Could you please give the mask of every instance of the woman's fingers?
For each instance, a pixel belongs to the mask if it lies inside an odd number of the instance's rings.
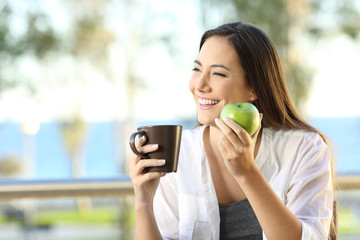
[[[135,141],[135,145],[139,153],[144,154],[156,151],[159,147],[158,144],[152,144],[144,145],[146,142],[146,138],[144,135]],[[130,170],[132,170],[135,166],[141,159],[140,157],[134,154],[133,157],[133,159],[130,164]]]
[[[138,175],[141,174],[142,174],[143,170],[147,167],[153,167],[162,166],[164,165],[166,161],[162,159],[142,159],[136,164],[133,172]]]
[[[142,182],[150,181],[156,179],[157,179],[166,175],[166,173],[164,172],[149,172],[145,174],[143,174],[143,175],[139,177],[139,181]]]
[[[158,144],[147,144],[149,145],[145,145],[138,148],[137,149],[139,153],[144,154],[156,151],[158,148],[159,147]]]
[[[231,119],[225,118],[224,119],[225,123],[219,119],[216,119],[215,122],[224,135],[232,144],[235,147],[241,144],[243,144],[247,145],[249,139],[247,138],[249,137],[247,133],[241,126]]]
[[[135,146],[138,151],[139,151],[139,149],[144,143],[145,145],[146,139],[147,138],[143,135],[142,137],[138,138],[135,139]],[[133,156],[132,161],[131,161],[129,166],[130,170],[131,171],[132,171],[138,162],[141,158],[134,153]]]
[[[148,172],[150,173],[143,174],[144,169],[148,167],[153,167],[162,166],[165,164],[165,160],[153,159],[142,159],[138,156],[134,154],[133,160],[131,163],[130,167],[131,171],[130,176],[133,180],[137,179],[141,182],[143,181],[142,180],[158,178],[164,175],[163,173],[154,173]],[[146,142],[146,137],[143,135],[135,141],[135,145],[139,153],[144,154],[150,153],[155,151],[158,150],[159,146],[158,144],[150,144],[144,145]]]
[[[156,151],[158,148],[159,147],[158,144],[148,144],[150,145],[146,145],[141,147],[136,150],[142,154],[144,154]],[[134,154],[134,158],[131,165],[130,164],[131,169],[135,167],[135,166],[141,159],[140,157]]]
[[[134,185],[136,186],[140,186],[146,182],[159,178],[166,175],[166,173],[158,172],[148,172],[144,174],[143,173],[144,169],[147,167],[151,167],[162,166],[165,164],[165,160],[155,159],[143,159],[138,162],[133,169],[130,174],[130,178],[131,178]]]
[[[135,140],[135,147],[138,148],[145,144],[146,140],[146,139],[145,135],[142,135],[141,137]]]
[[[241,139],[244,144],[248,145],[251,139],[250,135],[246,132],[247,131],[232,119],[225,116],[224,121],[228,127],[229,126],[232,129],[239,139]]]
[[[139,153],[144,154],[156,151],[158,148],[159,147],[158,144],[151,144],[143,145],[146,143],[146,139],[145,135],[144,135],[139,138],[139,139],[135,141],[135,145]]]
[[[230,144],[232,145],[229,141],[222,132],[221,134],[220,132],[219,136],[218,143],[217,142],[219,150],[224,157],[228,152],[228,150],[226,146],[226,145],[230,145]]]

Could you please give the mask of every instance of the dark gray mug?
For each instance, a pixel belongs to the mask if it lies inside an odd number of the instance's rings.
[[[144,172],[177,172],[178,161],[180,149],[182,130],[182,125],[153,125],[151,126],[145,126],[136,128],[138,131],[133,133],[130,137],[129,143],[131,148],[134,153],[144,159],[165,159],[166,161],[165,165],[158,167],[149,167],[144,170]],[[138,134],[140,136],[145,135],[147,140],[145,144],[158,144],[159,147],[157,151],[146,154],[142,154],[138,152],[135,146],[135,139]]]

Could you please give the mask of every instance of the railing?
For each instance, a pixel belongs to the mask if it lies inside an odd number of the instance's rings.
[[[92,197],[100,196],[107,197],[115,197],[125,195],[133,195],[133,188],[129,177],[118,177],[120,178],[89,179],[85,178],[77,179],[51,180],[0,180],[0,200],[8,200],[24,198],[51,198],[74,197],[83,197],[81,196]]]
[[[51,198],[74,197],[83,197],[81,196],[94,197],[98,196],[105,197],[116,197],[126,195],[132,195],[133,191],[132,184],[129,177],[117,177],[119,178],[90,179],[85,178],[83,179],[49,180],[0,180],[0,200],[9,200],[25,198]],[[339,191],[350,190],[360,190],[360,176],[343,176],[335,178],[335,190]]]
[[[360,190],[360,176],[358,175],[354,176],[339,176],[335,178],[335,190],[338,191],[347,191],[356,190]]]

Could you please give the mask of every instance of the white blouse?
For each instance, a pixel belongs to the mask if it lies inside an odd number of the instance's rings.
[[[281,200],[302,223],[302,240],[327,239],[332,215],[333,195],[332,188],[330,155],[328,147],[317,133],[308,132],[299,130],[276,130],[269,128],[264,128],[262,132],[262,138],[259,150],[255,160],[258,167],[274,191]],[[178,169],[177,173],[169,173],[161,179],[154,200],[154,211],[157,223],[164,239],[219,239],[220,225],[219,207],[209,165],[203,145],[203,134],[205,126],[183,131]],[[263,239],[267,239],[264,232]]]

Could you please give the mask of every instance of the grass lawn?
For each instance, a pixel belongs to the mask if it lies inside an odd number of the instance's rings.
[[[93,210],[86,212],[81,212],[74,210],[69,209],[67,210],[57,210],[40,212],[36,214],[34,221],[39,225],[51,225],[57,222],[61,222],[92,223],[113,223],[119,220],[119,212],[111,208],[94,208]]]
[[[339,229],[339,234],[359,234],[360,237],[360,220],[359,216],[356,215],[356,212],[354,212],[354,209],[339,209],[338,221]]]

